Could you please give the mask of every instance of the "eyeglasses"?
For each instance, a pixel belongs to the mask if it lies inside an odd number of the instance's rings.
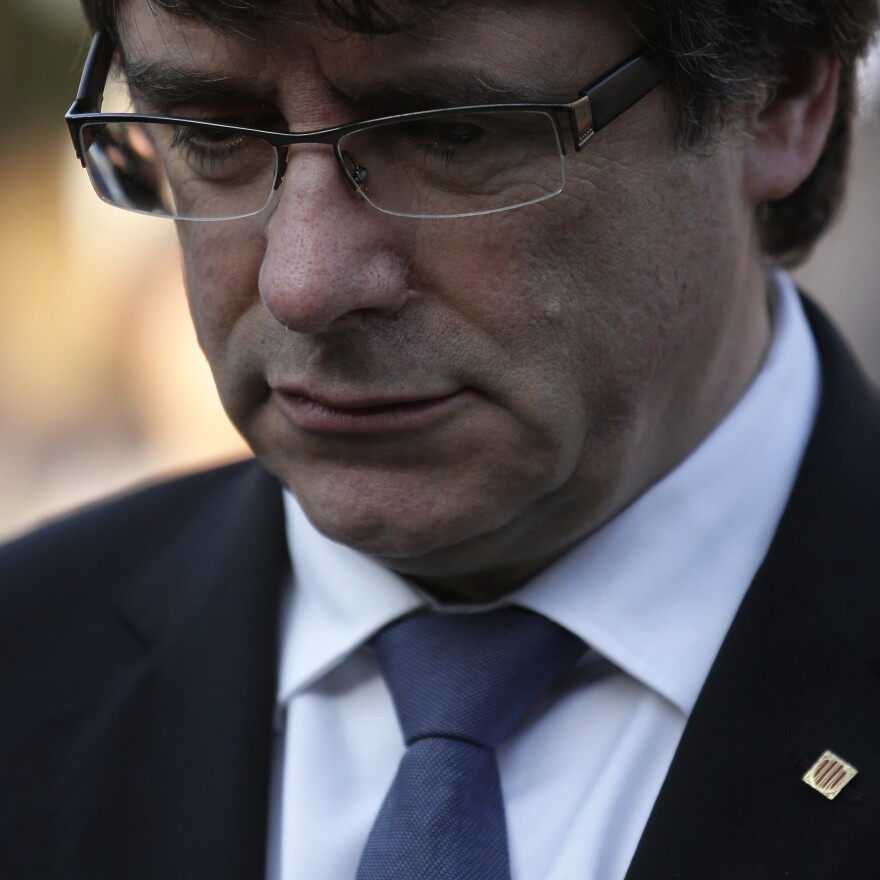
[[[187,221],[231,220],[256,215],[270,205],[286,174],[296,172],[296,145],[321,144],[331,146],[349,188],[382,213],[412,218],[449,218],[496,213],[535,204],[559,194],[564,188],[566,144],[562,124],[567,123],[575,151],[580,151],[592,136],[667,79],[669,69],[655,51],[645,48],[594,82],[570,103],[506,103],[458,107],[400,114],[304,133],[270,131],[217,122],[141,114],[106,114],[99,111],[116,46],[106,30],[95,33],[75,101],[66,115],[74,147],[99,197],[112,205],[134,212]]]

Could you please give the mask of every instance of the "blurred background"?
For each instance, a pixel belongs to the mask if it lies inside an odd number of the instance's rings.
[[[62,511],[143,480],[243,456],[247,450],[222,414],[207,367],[197,347],[186,307],[172,225],[105,207],[95,196],[75,157],[62,117],[74,95],[88,43],[76,0],[0,0],[0,314],[0,540]],[[875,52],[864,70],[862,112],[845,212],[796,279],[827,307],[856,348],[868,372],[880,382],[880,53]]]

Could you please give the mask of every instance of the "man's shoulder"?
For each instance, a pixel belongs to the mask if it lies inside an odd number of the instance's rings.
[[[206,512],[239,493],[244,493],[268,476],[258,463],[248,460],[142,484],[62,516],[0,546],[0,583],[12,580],[14,576],[56,572],[61,578],[72,573],[66,567],[76,561],[97,567],[107,567],[120,552],[137,554],[154,552],[157,546],[175,540],[175,536]]]
[[[122,705],[147,705],[126,701],[154,665],[183,645],[200,644],[194,633],[219,646],[216,653],[234,652],[237,634],[224,623],[245,621],[243,641],[265,631],[265,618],[286,570],[283,507],[279,484],[258,462],[250,461],[156,483],[63,517],[0,547],[0,706],[0,838],[19,847],[18,834],[30,835],[33,854],[43,852],[49,812],[58,808],[54,789],[77,744],[79,761],[95,747],[91,739]],[[161,693],[172,693],[177,680],[189,666],[171,664],[165,668],[172,684]],[[213,636],[204,638],[203,622]]]
[[[876,633],[880,615],[880,544],[876,538],[880,523],[880,392],[866,376],[841,336],[819,307],[807,300],[805,306],[822,365],[822,391],[815,424],[784,514],[762,567],[763,574],[780,584],[788,601],[796,601],[824,625],[827,635],[836,634],[841,643],[875,664],[880,658]]]
[[[249,461],[161,482],[101,503],[51,523],[0,548],[0,643],[3,656],[0,695],[23,716],[40,711],[42,701],[61,691],[84,692],[96,686],[127,658],[137,657],[144,646],[194,614],[219,584],[251,585],[281,578],[286,557],[282,498],[278,482],[257,462]]]
[[[282,522],[279,483],[255,461],[244,461],[147,485],[55,520],[0,547],[0,632],[18,642],[28,633],[50,639],[52,630],[67,631],[84,623],[123,590],[140,581],[162,582],[174,576],[174,571],[212,556],[222,557],[240,534],[247,541],[254,531],[250,523],[274,522],[276,526],[269,538],[277,543],[277,532]]]

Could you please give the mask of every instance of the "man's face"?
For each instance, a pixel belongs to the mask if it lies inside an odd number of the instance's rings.
[[[506,213],[465,219],[417,220],[385,216],[351,194],[328,146],[292,147],[285,179],[272,206],[258,217],[221,223],[181,223],[179,229],[192,315],[228,414],[264,463],[293,490],[318,529],[409,574],[472,597],[509,589],[606,521],[685,456],[742,392],[767,341],[760,263],[741,181],[741,152],[731,140],[695,156],[676,149],[668,98],[660,87],[597,135],[580,154],[568,147],[565,191],[550,201]],[[400,95],[430,88],[428,107],[465,102],[468,84],[498,80],[522,100],[573,100],[581,88],[641,46],[624,20],[601,3],[568,0],[523,4],[477,4],[436,18],[420,41],[401,34],[366,39],[311,23],[282,23],[255,37],[221,35],[200,24],[155,13],[138,0],[122,29],[128,61],[155,63],[199,79],[234,78],[235,86],[220,101],[174,97],[147,102],[149,111],[302,131],[393,113]]]

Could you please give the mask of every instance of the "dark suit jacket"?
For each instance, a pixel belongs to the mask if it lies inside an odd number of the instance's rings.
[[[0,550],[0,879],[5,880],[263,880],[272,715],[276,673],[277,593],[288,566],[279,485],[256,463],[246,463],[161,485],[59,522]],[[826,320],[810,310],[823,361],[824,389],[818,422],[790,502],[766,560],[755,578],[702,691],[633,862],[627,880],[880,879],[880,406]],[[835,801],[827,800],[800,781],[805,769],[828,747],[856,766],[860,772]]]

